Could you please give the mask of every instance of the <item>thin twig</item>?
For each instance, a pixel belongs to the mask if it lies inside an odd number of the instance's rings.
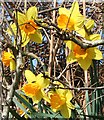
[[[80,88],[72,87],[63,87],[65,88],[61,87],[53,87],[56,89],[63,89],[76,90],[80,91],[81,90],[86,90],[84,91],[89,90],[93,90],[97,91],[95,90],[100,90],[104,89],[104,86],[100,86],[102,87],[78,87]],[[52,89],[53,89],[53,88],[52,87]]]
[[[48,70],[50,78],[52,75],[52,73],[53,61],[54,63],[53,58],[53,51],[54,47],[53,42],[54,44],[54,38],[53,33],[52,35],[53,30],[51,30],[51,35],[50,48],[50,52],[49,61],[49,65]],[[56,11],[53,11],[53,21],[51,22],[55,23],[55,19]],[[54,0],[54,9],[56,6],[56,0]]]
[[[44,65],[44,63],[40,60],[38,56],[32,53],[28,52],[27,52],[23,54],[29,56],[30,56],[36,59],[40,62],[43,67]]]
[[[67,65],[65,68],[60,74],[57,78],[57,79],[61,79],[60,78],[64,73],[67,69],[69,67],[70,63],[68,64]]]

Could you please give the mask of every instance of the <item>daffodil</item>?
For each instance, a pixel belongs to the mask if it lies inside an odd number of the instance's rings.
[[[2,55],[2,61],[4,64],[4,65],[8,67],[9,65],[10,67],[11,72],[12,71],[15,70],[16,65],[15,64],[15,59],[14,55],[10,52],[8,52],[4,51]]]
[[[22,47],[23,47],[31,40],[34,42],[38,43],[42,43],[42,35],[39,30],[39,26],[33,21],[36,20],[37,20],[37,14],[38,16],[37,9],[34,5],[33,7],[30,7],[25,14],[21,13],[22,12],[17,12],[17,16],[18,24],[21,30],[22,40]],[[16,35],[17,31],[17,28],[14,22],[12,25],[11,23],[11,27],[15,35]],[[9,32],[11,35],[11,31],[9,30],[6,31]]]
[[[71,91],[70,90],[60,89],[55,89],[54,91],[50,91],[49,93],[50,103],[51,107],[54,112],[60,111],[60,112],[64,118],[70,118],[71,116],[71,109],[75,109],[75,106],[70,102],[73,96],[72,95]]]
[[[81,35],[81,37],[83,37],[87,40],[91,40],[90,36],[88,32],[90,32],[90,31],[94,26],[94,20],[90,19],[88,19],[80,13],[79,8],[78,2],[76,1],[74,2],[73,2],[72,6],[69,10],[65,8],[59,8],[59,16],[57,20],[58,26],[60,28],[63,30],[67,30],[70,31],[74,30],[75,31]]]
[[[78,2],[77,1],[73,2],[72,6],[69,10],[65,8],[61,8],[63,7],[59,8],[59,16],[57,20],[58,26],[60,28],[64,30],[66,30],[66,29],[70,31],[75,30],[75,31],[79,29],[80,27],[81,29],[81,27],[84,23],[84,16],[80,14]]]
[[[68,42],[67,45],[71,51],[67,58],[67,62],[71,63],[75,62],[79,62],[78,63],[81,67],[82,69],[87,70],[90,66],[92,62],[93,58],[95,60],[101,60],[103,57],[101,51],[96,47],[89,48],[85,49],[82,48],[78,45],[72,42]]]
[[[77,61],[81,67],[82,69],[87,70],[90,66],[92,62],[92,59],[98,60],[102,59],[102,54],[100,50],[97,50],[99,49],[95,47],[91,48],[84,49],[80,47],[80,46],[76,44],[72,41],[65,41],[67,46],[71,51],[67,58],[67,62],[68,62],[72,63]],[[91,34],[90,32],[91,30],[94,26],[94,21],[90,19],[85,19],[84,22],[84,24],[81,28],[77,29],[76,33],[77,31],[83,39],[82,41],[83,43],[83,40],[87,40],[91,41],[100,40],[101,38],[100,34]],[[75,38],[76,39],[77,39],[76,35]]]
[[[48,100],[48,98],[45,93],[44,90],[44,88],[48,87],[50,82],[49,79],[45,79],[43,76],[43,74],[39,74],[36,76],[29,70],[25,70],[25,76],[28,82],[29,83],[24,84],[24,87],[23,85],[22,89],[27,96],[31,98],[32,98],[33,102],[36,103],[37,103],[43,98]]]
[[[81,37],[82,37],[87,40],[91,40],[89,41],[94,40],[100,40],[101,38],[100,34],[91,34],[91,31],[94,26],[95,22],[94,24],[94,20],[90,19],[85,19],[84,21],[84,25],[80,28],[75,31],[81,35]]]

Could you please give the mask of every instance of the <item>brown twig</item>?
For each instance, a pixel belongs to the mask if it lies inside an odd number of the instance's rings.
[[[96,90],[94,91],[99,90],[100,90],[104,89],[104,86],[100,86],[102,87],[78,87],[80,88],[72,87],[63,87],[65,88],[61,87],[53,87],[56,89],[64,89],[75,90],[79,91],[83,90],[87,91],[85,90]],[[51,89],[53,89],[52,87]]]

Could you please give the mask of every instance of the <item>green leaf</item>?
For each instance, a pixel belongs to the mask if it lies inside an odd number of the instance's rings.
[[[17,93],[22,95],[25,96],[25,93],[22,91],[18,89],[19,90],[16,90]]]
[[[79,115],[85,116],[91,118],[93,118],[93,120],[97,119],[98,120],[104,120],[104,116],[102,116],[96,115],[98,116],[94,115],[85,115],[81,114]]]
[[[60,113],[55,113],[53,116],[53,114],[41,113],[35,113],[35,115],[39,118],[43,118],[41,117],[48,118],[46,117],[51,118],[64,118],[60,115],[57,115]]]
[[[31,114],[31,118],[37,118],[35,117],[39,118],[43,118],[41,117],[48,118],[46,117],[53,118],[64,118],[60,115],[59,114],[59,113],[50,114],[44,113],[38,113],[34,110],[33,106],[29,103],[22,97],[16,92],[14,94],[20,101],[21,102],[28,108],[30,109],[28,110],[32,113],[29,114]]]
[[[86,100],[86,104],[90,102],[88,91],[87,89],[86,92],[85,96]],[[90,104],[86,107],[87,109],[88,115],[91,115],[91,108]]]
[[[77,102],[76,104],[75,102],[75,107],[77,111],[77,112],[79,116],[81,112],[82,113],[84,114],[84,112],[81,108],[80,104]],[[81,119],[84,119],[84,116],[80,116]]]
[[[16,92],[14,92],[14,94],[25,106],[29,108],[30,112],[33,113],[35,112],[35,109],[33,109],[32,105],[29,103],[22,97]]]
[[[37,18],[38,12],[37,14],[37,9],[34,5],[33,7],[31,7],[27,10],[26,15],[28,20],[35,19]]]
[[[25,112],[26,115],[30,118],[32,117],[26,112],[28,112],[23,106],[16,98],[17,97],[13,97],[13,101],[16,105],[17,106],[24,112]]]
[[[16,114],[16,111],[11,108],[9,108],[10,113],[14,116],[16,117],[14,118],[17,118],[19,120],[27,120],[25,118],[20,116],[20,114],[19,116],[17,112]]]

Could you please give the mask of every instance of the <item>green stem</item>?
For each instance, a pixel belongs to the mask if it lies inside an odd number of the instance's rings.
[[[87,70],[84,71],[85,79],[85,87],[88,87],[88,81]],[[86,108],[86,113],[87,115],[91,115],[91,108],[90,103]],[[86,100],[86,104],[90,102],[88,90],[87,89],[85,94]]]

